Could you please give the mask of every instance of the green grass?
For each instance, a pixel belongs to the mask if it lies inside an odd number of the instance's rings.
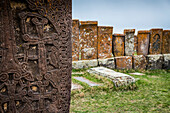
[[[87,73],[85,68],[82,70],[73,70],[73,72],[84,72],[84,74],[73,74],[72,77],[75,76],[81,76],[86,78],[92,81],[103,84],[102,86],[94,87],[90,87],[86,84],[73,79],[72,80],[73,83],[77,83],[83,86],[84,88],[80,90],[78,90],[72,91],[71,96],[71,107],[70,112],[73,113],[120,113],[124,112],[131,113],[151,112],[156,113],[160,112],[162,113],[166,113],[170,112],[170,71],[164,70],[146,70],[148,71],[140,70],[136,71],[132,70],[115,70],[117,71],[125,73],[137,72],[141,72],[147,74],[142,76],[138,76],[132,75],[132,76],[140,79],[135,83],[136,89],[132,88],[120,89],[114,88],[114,87],[113,83],[109,80],[103,77],[96,75]]]

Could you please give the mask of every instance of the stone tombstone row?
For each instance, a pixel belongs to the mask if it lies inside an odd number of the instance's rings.
[[[68,113],[70,104],[71,76],[72,59],[71,50],[71,40],[72,6],[72,0],[10,0],[1,0],[0,3],[0,70],[0,113]]]
[[[111,58],[112,56],[112,39],[113,27],[107,26],[98,26],[98,22],[96,21],[82,21],[76,20],[74,19],[72,23],[72,55],[73,61],[84,60],[90,60],[99,58],[102,59],[107,58]]]

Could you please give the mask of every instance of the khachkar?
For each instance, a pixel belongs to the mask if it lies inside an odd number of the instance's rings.
[[[0,3],[0,70],[0,113],[54,113],[61,112],[59,113],[69,112],[70,99],[72,58],[71,51],[71,36],[72,8],[72,4],[71,0],[26,0],[28,1],[20,0],[14,1],[5,0],[1,0]]]

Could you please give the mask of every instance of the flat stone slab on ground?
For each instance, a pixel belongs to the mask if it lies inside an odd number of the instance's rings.
[[[72,72],[72,74],[84,74],[84,72]]]
[[[72,83],[71,86],[71,90],[82,89],[83,87],[82,86],[78,84]]]
[[[129,75],[123,73],[117,72],[113,70],[103,67],[95,67],[97,68],[92,68],[88,70],[89,73],[98,74],[98,75],[106,77],[110,79],[114,82],[115,86],[118,87],[123,85],[127,85],[135,82],[136,81],[135,78]]]
[[[135,72],[137,73],[130,73],[128,74],[137,75],[144,75],[146,74]]]
[[[89,80],[83,77],[72,77],[75,79],[85,83],[92,87],[95,86],[101,86],[101,84],[96,83]]]

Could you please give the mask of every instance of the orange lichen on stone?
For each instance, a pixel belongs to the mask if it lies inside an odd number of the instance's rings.
[[[126,32],[131,33],[135,33],[135,29],[124,29],[124,34],[128,33]]]
[[[135,34],[134,37],[134,47],[135,55],[137,53],[138,43],[138,38]]]
[[[151,29],[150,32],[151,32],[150,39],[150,43],[149,54],[161,54],[162,46],[162,41],[163,33],[163,29]]]
[[[79,20],[75,19],[72,21],[72,60],[75,61],[79,60]]]
[[[149,41],[150,35],[150,31],[145,31],[147,30],[143,31],[138,31],[138,36],[137,34],[138,40],[138,50],[137,54],[140,55],[148,55],[149,47]]]
[[[113,53],[115,57],[120,56],[124,56],[124,45],[125,35],[123,34],[114,34],[113,37]]]
[[[106,27],[108,26],[98,26],[98,57],[99,59],[110,58],[113,56],[112,53],[112,37],[113,27],[108,27],[110,26]]]
[[[164,30],[163,33],[162,46],[162,54],[166,54],[170,53],[170,30]]]
[[[130,56],[122,56],[120,57],[115,57],[116,61],[116,69],[132,69],[132,57]]]
[[[80,48],[80,59],[83,60],[97,59],[97,23],[99,22],[95,21],[80,21],[80,38],[79,42],[80,46],[79,44]]]

